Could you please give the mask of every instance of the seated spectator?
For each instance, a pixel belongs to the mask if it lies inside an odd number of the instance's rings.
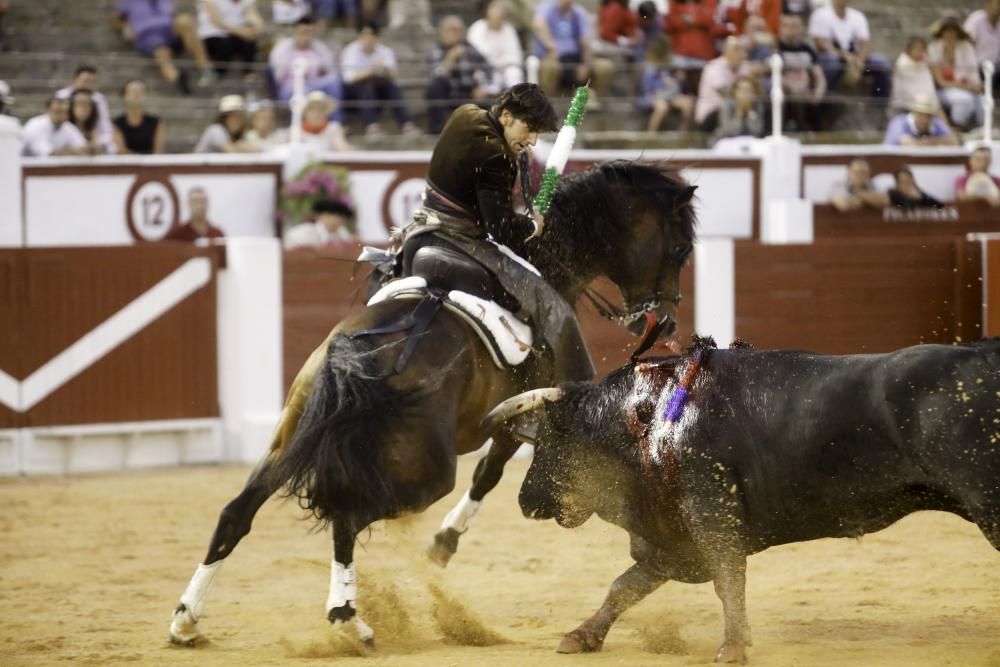
[[[309,0],[271,0],[271,18],[280,35],[287,36],[302,17],[317,14]]]
[[[871,96],[884,98],[890,95],[890,74],[891,66],[886,56],[871,53],[869,25],[866,17],[862,12],[847,6],[850,0],[831,0],[830,5],[815,10],[810,17],[809,30],[819,52],[819,59],[831,91],[840,88],[853,89],[866,74],[871,80]]]
[[[243,138],[247,130],[246,106],[243,97],[239,95],[226,95],[220,99],[217,120],[205,130],[194,148],[194,153],[235,153],[244,152]]]
[[[640,83],[640,96],[637,105],[640,109],[651,110],[647,131],[657,132],[670,111],[675,109],[682,115],[678,131],[687,131],[693,112],[695,98],[682,94],[680,83],[669,69],[670,61],[669,43],[665,35],[659,34],[647,45]]]
[[[965,130],[980,125],[983,119],[983,110],[979,96],[983,89],[975,51],[970,38],[957,17],[952,15],[940,19],[931,30],[935,40],[928,47],[927,57],[938,89],[937,95],[941,104],[948,113],[953,124]]]
[[[754,16],[762,21],[763,30],[770,34],[773,40],[777,37],[780,27],[780,21],[782,14],[783,4],[782,0],[742,0],[737,9],[733,14],[731,18],[737,29],[737,34],[748,34],[747,21]]]
[[[198,81],[199,88],[211,85],[215,78],[203,44],[198,36],[196,23],[191,14],[185,13],[174,14],[174,0],[119,0],[118,9],[112,20],[116,29],[126,41],[133,44],[139,53],[156,61],[162,77],[168,82],[176,84],[186,95],[189,91],[186,75],[174,64],[174,56],[185,52],[194,60],[201,74]]]
[[[791,15],[798,16],[806,24],[812,12],[812,5],[811,0],[784,0],[783,3],[782,13],[785,15]]]
[[[426,91],[430,132],[436,134],[440,132],[448,115],[461,104],[470,100],[485,104],[491,92],[492,70],[482,54],[464,39],[465,27],[461,18],[455,15],[444,16],[439,25],[438,41],[431,50],[428,59],[432,77]]]
[[[663,19],[658,11],[656,3],[651,0],[645,0],[637,6],[637,24],[639,39],[635,46],[635,61],[641,63],[645,61],[645,52],[647,47],[656,37],[664,34],[663,27]]]
[[[62,97],[68,100],[76,91],[81,90],[89,92],[96,109],[96,124],[95,131],[98,144],[102,146],[113,146],[113,138],[111,118],[109,107],[106,97],[97,90],[97,69],[90,65],[82,65],[76,69],[73,80],[70,85],[64,87],[55,93],[57,97]]]
[[[278,146],[288,144],[288,132],[285,128],[280,129],[276,128],[276,120],[273,102],[266,100],[262,100],[251,105],[249,110],[251,115],[250,128],[243,138],[244,150],[251,152],[266,152]]]
[[[623,53],[629,61],[633,58],[636,45],[641,42],[642,38],[638,28],[638,15],[630,9],[628,0],[602,0],[598,16],[598,32],[600,51],[613,55]]]
[[[867,207],[881,209],[888,205],[889,199],[886,193],[876,190],[872,182],[870,166],[864,158],[854,158],[848,164],[846,180],[837,182],[833,185],[829,197],[829,201],[838,211],[845,212],[852,211]]]
[[[202,187],[196,186],[190,189],[188,194],[189,220],[171,229],[164,238],[164,241],[187,242],[206,242],[210,239],[224,239],[224,232],[218,227],[210,223],[207,216],[209,201],[206,191]]]
[[[917,97],[933,97],[937,94],[935,86],[934,77],[927,59],[927,44],[925,38],[918,36],[909,38],[905,52],[898,57],[895,64],[893,75],[891,108],[897,112],[908,110]]]
[[[734,36],[726,39],[722,55],[709,62],[705,67],[700,79],[698,94],[694,116],[696,122],[704,132],[714,132],[718,126],[720,108],[723,96],[733,85],[737,78],[751,75],[751,68],[747,60],[746,51],[740,39]]]
[[[906,209],[929,208],[943,208],[943,203],[921,190],[917,185],[912,170],[904,165],[895,172],[895,186],[889,190],[888,195],[890,205],[896,208]]]
[[[994,176],[989,173],[992,160],[992,149],[987,146],[981,146],[974,149],[969,158],[967,172],[955,180],[955,199],[960,202],[985,201],[995,207],[1000,207],[1000,178]]]
[[[730,93],[723,98],[719,113],[719,124],[715,134],[717,139],[733,137],[762,137],[764,133],[764,119],[763,106],[758,86],[755,80],[747,76],[738,77]]]
[[[316,221],[297,224],[285,233],[284,246],[289,249],[308,247],[316,247],[356,242],[356,230],[355,211],[345,203],[329,200],[317,200],[311,208]]]
[[[341,54],[341,65],[343,74],[345,99],[358,102],[367,135],[379,135],[382,131],[377,119],[386,108],[393,113],[402,132],[413,133],[418,131],[407,109],[397,82],[397,63],[394,51],[379,41],[378,26],[373,22],[360,27],[357,39],[345,47]]]
[[[302,129],[302,141],[321,150],[330,151],[345,151],[354,150],[354,146],[348,142],[342,124],[336,120],[331,120],[336,110],[336,104],[334,100],[321,91],[314,91],[306,96],[306,104],[303,112]]]
[[[520,40],[514,27],[506,20],[503,0],[493,0],[487,5],[485,17],[473,22],[468,31],[467,40],[475,49],[481,53],[493,69],[493,81],[491,87],[495,93],[524,81],[523,54]]]
[[[242,63],[242,71],[245,76],[251,73],[251,65],[257,58],[257,41],[264,27],[263,21],[255,6],[255,0],[199,0],[198,9],[198,34],[203,42],[206,52],[219,74],[223,75],[228,71],[230,64],[235,62]]]
[[[116,152],[113,140],[109,143],[102,142],[98,129],[100,117],[100,112],[95,103],[91,92],[80,88],[72,94],[69,101],[69,122],[77,128],[88,144],[88,155],[112,154]]]
[[[698,90],[700,73],[709,61],[716,57],[715,42],[717,38],[726,34],[725,28],[716,21],[716,0],[670,0],[668,13],[665,18],[665,30],[671,39],[674,66],[687,71],[688,75],[685,79],[685,92],[692,94]]]
[[[994,76],[992,84],[994,91],[1000,91],[1000,0],[984,0],[984,8],[971,13],[966,20],[964,28],[974,41],[976,52],[976,61],[981,64],[986,61],[994,62],[995,67]]]
[[[592,37],[589,18],[586,12],[572,0],[547,0],[538,4],[533,21],[534,35],[534,54],[540,58],[539,83],[547,95],[554,96],[572,87],[585,85],[589,80],[593,91],[589,99],[590,108],[599,108],[598,97],[606,94],[614,74],[614,65],[609,59],[593,56],[591,45]]]
[[[764,18],[756,15],[750,15],[745,21],[742,33],[742,38],[748,53],[748,59],[752,61],[765,62],[775,52],[776,46],[775,34],[771,33]]]
[[[53,96],[47,102],[46,113],[33,117],[27,121],[22,131],[23,144],[22,156],[37,156],[88,155],[89,148],[86,140],[76,127],[68,122],[69,105],[68,98]]]
[[[311,14],[318,20],[320,29],[325,30],[328,24],[332,22],[354,27],[358,11],[358,0],[307,0],[311,8]]]
[[[804,38],[804,25],[801,17],[795,14],[788,14],[781,17],[779,32],[778,51],[783,59],[782,86],[786,99],[784,112],[790,124],[800,131],[818,131],[821,126],[822,109],[820,103],[826,92],[826,80],[822,69],[819,65],[817,53]]]
[[[269,61],[271,72],[277,87],[277,96],[279,100],[288,101],[294,93],[294,74],[293,63],[300,57],[306,59],[307,67],[304,78],[306,92],[322,91],[335,100],[341,100],[343,96],[343,86],[335,62],[333,53],[324,43],[316,38],[316,27],[315,22],[308,14],[297,22],[292,36],[281,39],[270,52]],[[341,113],[336,120],[343,120]]]
[[[887,145],[904,145],[917,146],[940,145],[955,145],[959,142],[951,129],[940,116],[941,111],[935,97],[920,96],[911,104],[909,113],[901,113],[891,119],[883,143]]]
[[[125,83],[122,90],[122,98],[125,108],[124,113],[114,119],[114,139],[118,154],[160,154],[164,152],[165,138],[164,124],[158,116],[147,114],[145,108],[146,85],[142,80],[134,79]]]

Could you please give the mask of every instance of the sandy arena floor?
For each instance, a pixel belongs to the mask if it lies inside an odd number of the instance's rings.
[[[307,665],[338,663],[394,666],[535,665],[689,665],[709,663],[721,638],[721,607],[710,586],[669,583],[618,621],[599,655],[561,656],[552,652],[562,635],[596,610],[612,580],[630,564],[625,533],[594,518],[575,532],[521,518],[515,497],[527,463],[515,460],[497,491],[491,494],[447,572],[424,563],[421,552],[458,492],[420,517],[375,527],[367,544],[356,551],[362,614],[376,630],[377,652],[368,658],[351,657],[352,647],[329,629],[323,614],[332,541],[327,534],[311,534],[296,506],[271,500],[257,517],[254,529],[225,564],[211,594],[201,626],[209,641],[194,649],[171,647],[166,640],[170,613],[204,551],[221,507],[241,486],[248,468],[210,467],[71,478],[20,479],[0,481],[0,665],[90,664]],[[748,605],[755,643],[751,664],[798,667],[842,665],[1000,667],[1000,558],[974,526],[950,514],[921,513],[863,540],[825,540],[773,549],[749,559]],[[463,461],[459,479],[470,480],[471,462]],[[498,643],[472,647],[458,642]]]

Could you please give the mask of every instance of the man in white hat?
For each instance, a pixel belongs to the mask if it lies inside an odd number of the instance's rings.
[[[915,145],[919,146],[936,145],[955,145],[959,142],[951,129],[940,116],[940,108],[936,99],[927,95],[918,95],[911,104],[909,112],[897,115],[890,121],[883,144],[888,145]]]

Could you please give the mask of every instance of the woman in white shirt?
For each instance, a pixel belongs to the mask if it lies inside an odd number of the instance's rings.
[[[973,123],[977,126],[983,122],[983,110],[979,96],[983,90],[974,48],[970,37],[956,16],[946,16],[937,22],[931,30],[935,40],[928,48],[928,58],[938,89],[938,97],[942,106],[948,110],[951,121],[956,126],[967,128]]]
[[[933,98],[936,94],[935,80],[927,56],[927,42],[923,37],[915,36],[909,39],[905,50],[896,60],[893,72],[891,106],[896,113],[907,112],[918,97],[926,97]]]
[[[522,46],[516,31],[512,25],[504,20],[504,3],[500,0],[495,0],[487,6],[485,17],[474,22],[467,31],[466,40],[483,55],[494,71],[493,92],[498,92],[524,81]]]

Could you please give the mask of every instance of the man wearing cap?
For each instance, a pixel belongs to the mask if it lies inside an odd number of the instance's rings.
[[[401,273],[408,275],[410,262],[417,249],[427,245],[444,246],[468,255],[496,276],[503,289],[519,303],[522,314],[532,322],[537,338],[551,350],[555,381],[590,380],[595,372],[572,308],[549,284],[513,253],[524,254],[531,237],[543,232],[545,223],[540,214],[526,215],[515,213],[512,192],[520,170],[523,192],[527,192],[529,153],[539,133],[556,130],[556,115],[543,90],[535,84],[522,83],[501,93],[488,111],[471,104],[460,106],[450,117],[433,152],[428,169],[424,207],[414,215],[414,223],[406,228],[402,249]]]
[[[245,152],[243,138],[248,128],[245,102],[243,96],[232,94],[221,97],[219,103],[217,120],[205,130],[194,148],[195,153],[228,153]]]
[[[935,98],[925,95],[918,95],[910,106],[909,113],[903,113],[896,116],[890,121],[883,143],[887,145],[921,146],[938,145],[956,145],[958,141],[951,129],[940,117],[940,109]]]

